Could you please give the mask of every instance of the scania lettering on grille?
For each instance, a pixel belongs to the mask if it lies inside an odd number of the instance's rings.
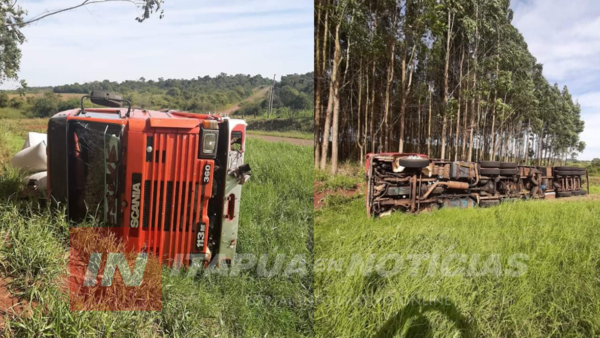
[[[210,174],[211,168],[210,164],[206,164],[204,167],[203,184],[209,183],[210,179]]]
[[[138,228],[139,224],[140,208],[141,182],[141,174],[132,174],[132,189],[131,202],[130,225],[131,228]]]

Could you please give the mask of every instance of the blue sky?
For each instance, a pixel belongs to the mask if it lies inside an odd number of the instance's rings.
[[[579,136],[587,145],[586,149],[579,159],[587,159],[600,158],[600,0],[512,0],[511,6],[515,12],[513,23],[523,35],[531,52],[544,67],[543,72],[550,83],[558,83],[560,88],[567,85],[571,94],[580,104],[582,108],[582,116],[585,122],[585,131]]]
[[[26,80],[30,86],[56,85],[107,79],[117,81],[143,77],[147,79],[170,78],[190,78],[207,75],[213,76],[223,72],[230,74],[260,74],[271,78],[275,74],[305,73],[313,70],[313,0],[231,0],[166,0],[164,5],[165,17],[161,20],[154,16],[143,23],[138,23],[135,19],[140,13],[139,9],[127,2],[114,2],[94,4],[47,18],[23,29],[27,39],[22,48],[23,54],[19,78]],[[82,0],[26,0],[18,2],[32,16],[51,10],[64,8],[79,4]],[[15,83],[4,83],[1,88],[15,88]]]

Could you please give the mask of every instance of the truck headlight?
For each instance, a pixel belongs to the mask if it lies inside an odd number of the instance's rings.
[[[200,150],[201,150],[200,157],[206,157],[213,158],[216,156],[217,148],[218,134],[218,130],[208,130],[204,129],[202,133],[202,137]]]

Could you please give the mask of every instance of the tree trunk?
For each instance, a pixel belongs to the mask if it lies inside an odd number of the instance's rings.
[[[388,68],[388,77],[386,83],[386,87],[384,109],[384,113],[383,128],[382,133],[386,134],[385,140],[384,147],[386,151],[389,149],[388,138],[387,134],[389,130],[389,111],[390,93],[391,85],[393,81],[394,73],[395,50],[396,44],[395,35],[392,39],[390,57],[390,62]],[[395,31],[396,26],[397,22],[397,17],[398,16],[394,15],[393,31]]]
[[[375,72],[376,70],[375,61],[373,62],[372,75],[372,89],[371,100],[370,121],[370,133],[369,131],[371,142],[371,153],[375,153],[375,144],[374,125],[375,93],[376,82],[375,81]]]
[[[333,81],[330,81],[329,88],[328,104],[325,119],[325,123],[323,129],[323,133],[320,169],[324,170],[326,167],[329,148],[329,143],[331,123],[332,114],[333,106]]]
[[[321,94],[322,89],[321,87],[322,81],[321,60],[321,52],[320,48],[323,48],[323,56],[325,53],[325,46],[320,46],[320,26],[321,13],[322,11],[320,6],[318,6],[316,39],[315,68],[316,74],[315,80],[316,84],[315,95],[315,112],[314,121],[315,125],[314,130],[314,166],[316,170],[319,166],[320,160],[320,144],[319,140],[321,133],[320,127],[321,111]],[[327,11],[325,17],[325,27],[327,26]],[[327,36],[325,28],[325,40]]]
[[[432,141],[431,136],[432,113],[432,89],[430,85],[429,92],[429,109],[428,124],[427,145],[427,153],[428,157],[432,157],[431,146]]]
[[[492,124],[490,137],[491,137],[490,147],[489,160],[492,161],[494,160],[495,156],[495,109],[496,111],[495,98],[494,101],[492,109]]]
[[[542,158],[543,140],[543,128],[542,126],[542,130],[540,133],[538,137],[539,137],[539,144],[538,148],[539,154],[538,165],[542,166]]]
[[[529,152],[529,139],[530,123],[530,119],[528,119],[528,126],[526,130],[525,147],[525,152],[524,165],[526,165],[528,164]]]
[[[358,86],[359,84],[358,103],[357,120],[356,139],[356,143],[359,148],[360,164],[362,168],[363,160],[363,150],[364,144],[361,144],[361,121],[362,99],[362,87],[363,77],[362,58],[360,61],[359,76],[359,80]],[[368,83],[367,85],[367,94],[368,92]]]
[[[476,39],[474,52],[473,82],[472,88],[473,96],[471,108],[472,113],[470,129],[469,144],[469,150],[467,158],[467,161],[472,162],[473,140],[473,136],[475,125],[475,102],[476,98],[475,91],[476,93],[477,76],[478,46],[479,42],[478,25],[479,27],[478,16],[478,12],[479,14],[477,3],[476,4],[476,21],[475,39]],[[477,109],[477,115],[479,115],[479,109]]]
[[[334,44],[335,44],[333,66],[332,72],[333,94],[333,113],[332,136],[332,145],[331,168],[331,173],[335,175],[338,169],[338,157],[339,135],[339,107],[340,103],[339,92],[339,83],[340,81],[338,72],[341,61],[341,47],[339,39],[339,32],[341,23],[338,23],[336,27],[335,39]]]
[[[458,109],[456,123],[456,132],[454,161],[458,161],[459,150],[460,128],[461,105],[462,82],[462,74],[463,64],[465,52],[464,53],[464,48],[462,48],[462,54],[459,69],[459,81],[458,104]]]
[[[441,153],[440,158],[445,159],[446,134],[447,124],[447,113],[449,97],[448,79],[449,75],[450,46],[451,36],[451,13],[449,8],[448,10],[448,20],[447,24],[448,28],[447,30],[446,49],[445,65],[444,78],[444,105],[442,114],[443,118],[442,126],[441,141]]]
[[[419,94],[418,105],[418,109],[417,128],[417,152],[420,153],[421,153],[421,97]]]

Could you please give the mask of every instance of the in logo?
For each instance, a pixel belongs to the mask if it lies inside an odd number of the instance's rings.
[[[101,286],[106,287],[111,287],[115,271],[118,269],[123,279],[125,286],[134,286],[138,287],[141,285],[147,261],[147,253],[142,253],[138,254],[133,271],[130,271],[127,261],[123,253],[108,253],[107,261],[103,273]],[[91,253],[91,254],[84,281],[83,286],[91,287],[95,286],[102,257],[102,253]]]
[[[162,273],[163,267],[158,257],[151,253],[128,250],[114,235],[113,230],[105,227],[82,228],[76,227],[70,229],[69,282],[69,301],[71,311],[158,311],[162,309]]]

